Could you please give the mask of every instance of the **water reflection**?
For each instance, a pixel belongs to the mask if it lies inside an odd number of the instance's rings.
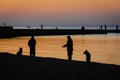
[[[87,49],[88,49],[92,56],[92,57],[91,61],[96,62],[108,63],[113,64],[120,64],[120,53],[119,55],[120,49],[120,34],[110,34],[106,35],[76,35],[72,36],[72,37],[74,44],[73,60],[76,60],[85,61],[85,55],[84,57],[83,52]],[[67,36],[35,36],[37,42],[36,47],[36,56],[49,57],[53,57],[58,58],[67,59],[66,49],[61,48],[62,45],[66,42],[65,37]],[[8,52],[16,54],[16,51],[17,53],[19,47],[22,47],[23,49],[23,55],[29,55],[29,48],[27,44],[28,41],[30,37],[18,37],[16,38],[4,39],[0,39],[0,52]]]

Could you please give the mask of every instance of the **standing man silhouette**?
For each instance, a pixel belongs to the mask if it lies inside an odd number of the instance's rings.
[[[73,41],[71,37],[69,36],[67,36],[67,43],[61,47],[67,47],[67,50],[68,60],[72,61],[70,60],[72,60],[73,48]]]
[[[30,47],[30,56],[36,57],[35,56],[35,51],[36,41],[34,37],[35,36],[31,36],[31,38],[28,42],[28,46]]]

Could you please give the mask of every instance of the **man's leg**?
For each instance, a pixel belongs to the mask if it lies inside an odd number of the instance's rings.
[[[35,57],[35,48],[33,48],[33,57]]]
[[[72,55],[68,55],[68,60],[71,61],[72,59]]]

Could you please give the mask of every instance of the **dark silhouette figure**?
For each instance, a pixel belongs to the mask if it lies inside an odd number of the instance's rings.
[[[102,29],[102,24],[101,26],[101,31]]]
[[[28,46],[30,47],[30,56],[34,56],[35,58],[35,52],[36,40],[35,41],[34,36],[31,36],[31,38],[28,42]]]
[[[41,23],[41,31],[43,29],[43,25]]]
[[[17,56],[21,56],[23,51],[22,48],[19,48],[19,50],[16,54]]]
[[[67,40],[68,39],[66,44],[61,47],[67,47],[68,60],[72,61],[70,60],[72,60],[73,48],[73,41],[70,36],[67,36]]]
[[[116,25],[116,31],[118,31],[118,27],[120,26]]]
[[[81,30],[85,30],[85,28],[86,27],[82,26]]]
[[[57,30],[58,30],[57,26],[56,29]]]
[[[105,32],[107,29],[107,25],[105,23],[104,28],[105,26]]]
[[[91,56],[90,52],[88,52],[87,48],[84,53],[86,56],[86,62],[88,62],[88,64],[91,60]]]

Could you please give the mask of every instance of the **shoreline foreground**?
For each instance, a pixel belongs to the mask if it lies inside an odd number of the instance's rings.
[[[0,71],[1,75],[0,79],[4,79],[4,80],[8,79],[13,80],[11,79],[22,80],[119,80],[120,78],[120,65],[110,64],[97,63],[95,62],[88,63],[81,61],[70,61],[62,59],[50,58],[37,57],[33,57],[22,55],[24,56],[18,56],[11,53],[4,52],[0,52]]]

